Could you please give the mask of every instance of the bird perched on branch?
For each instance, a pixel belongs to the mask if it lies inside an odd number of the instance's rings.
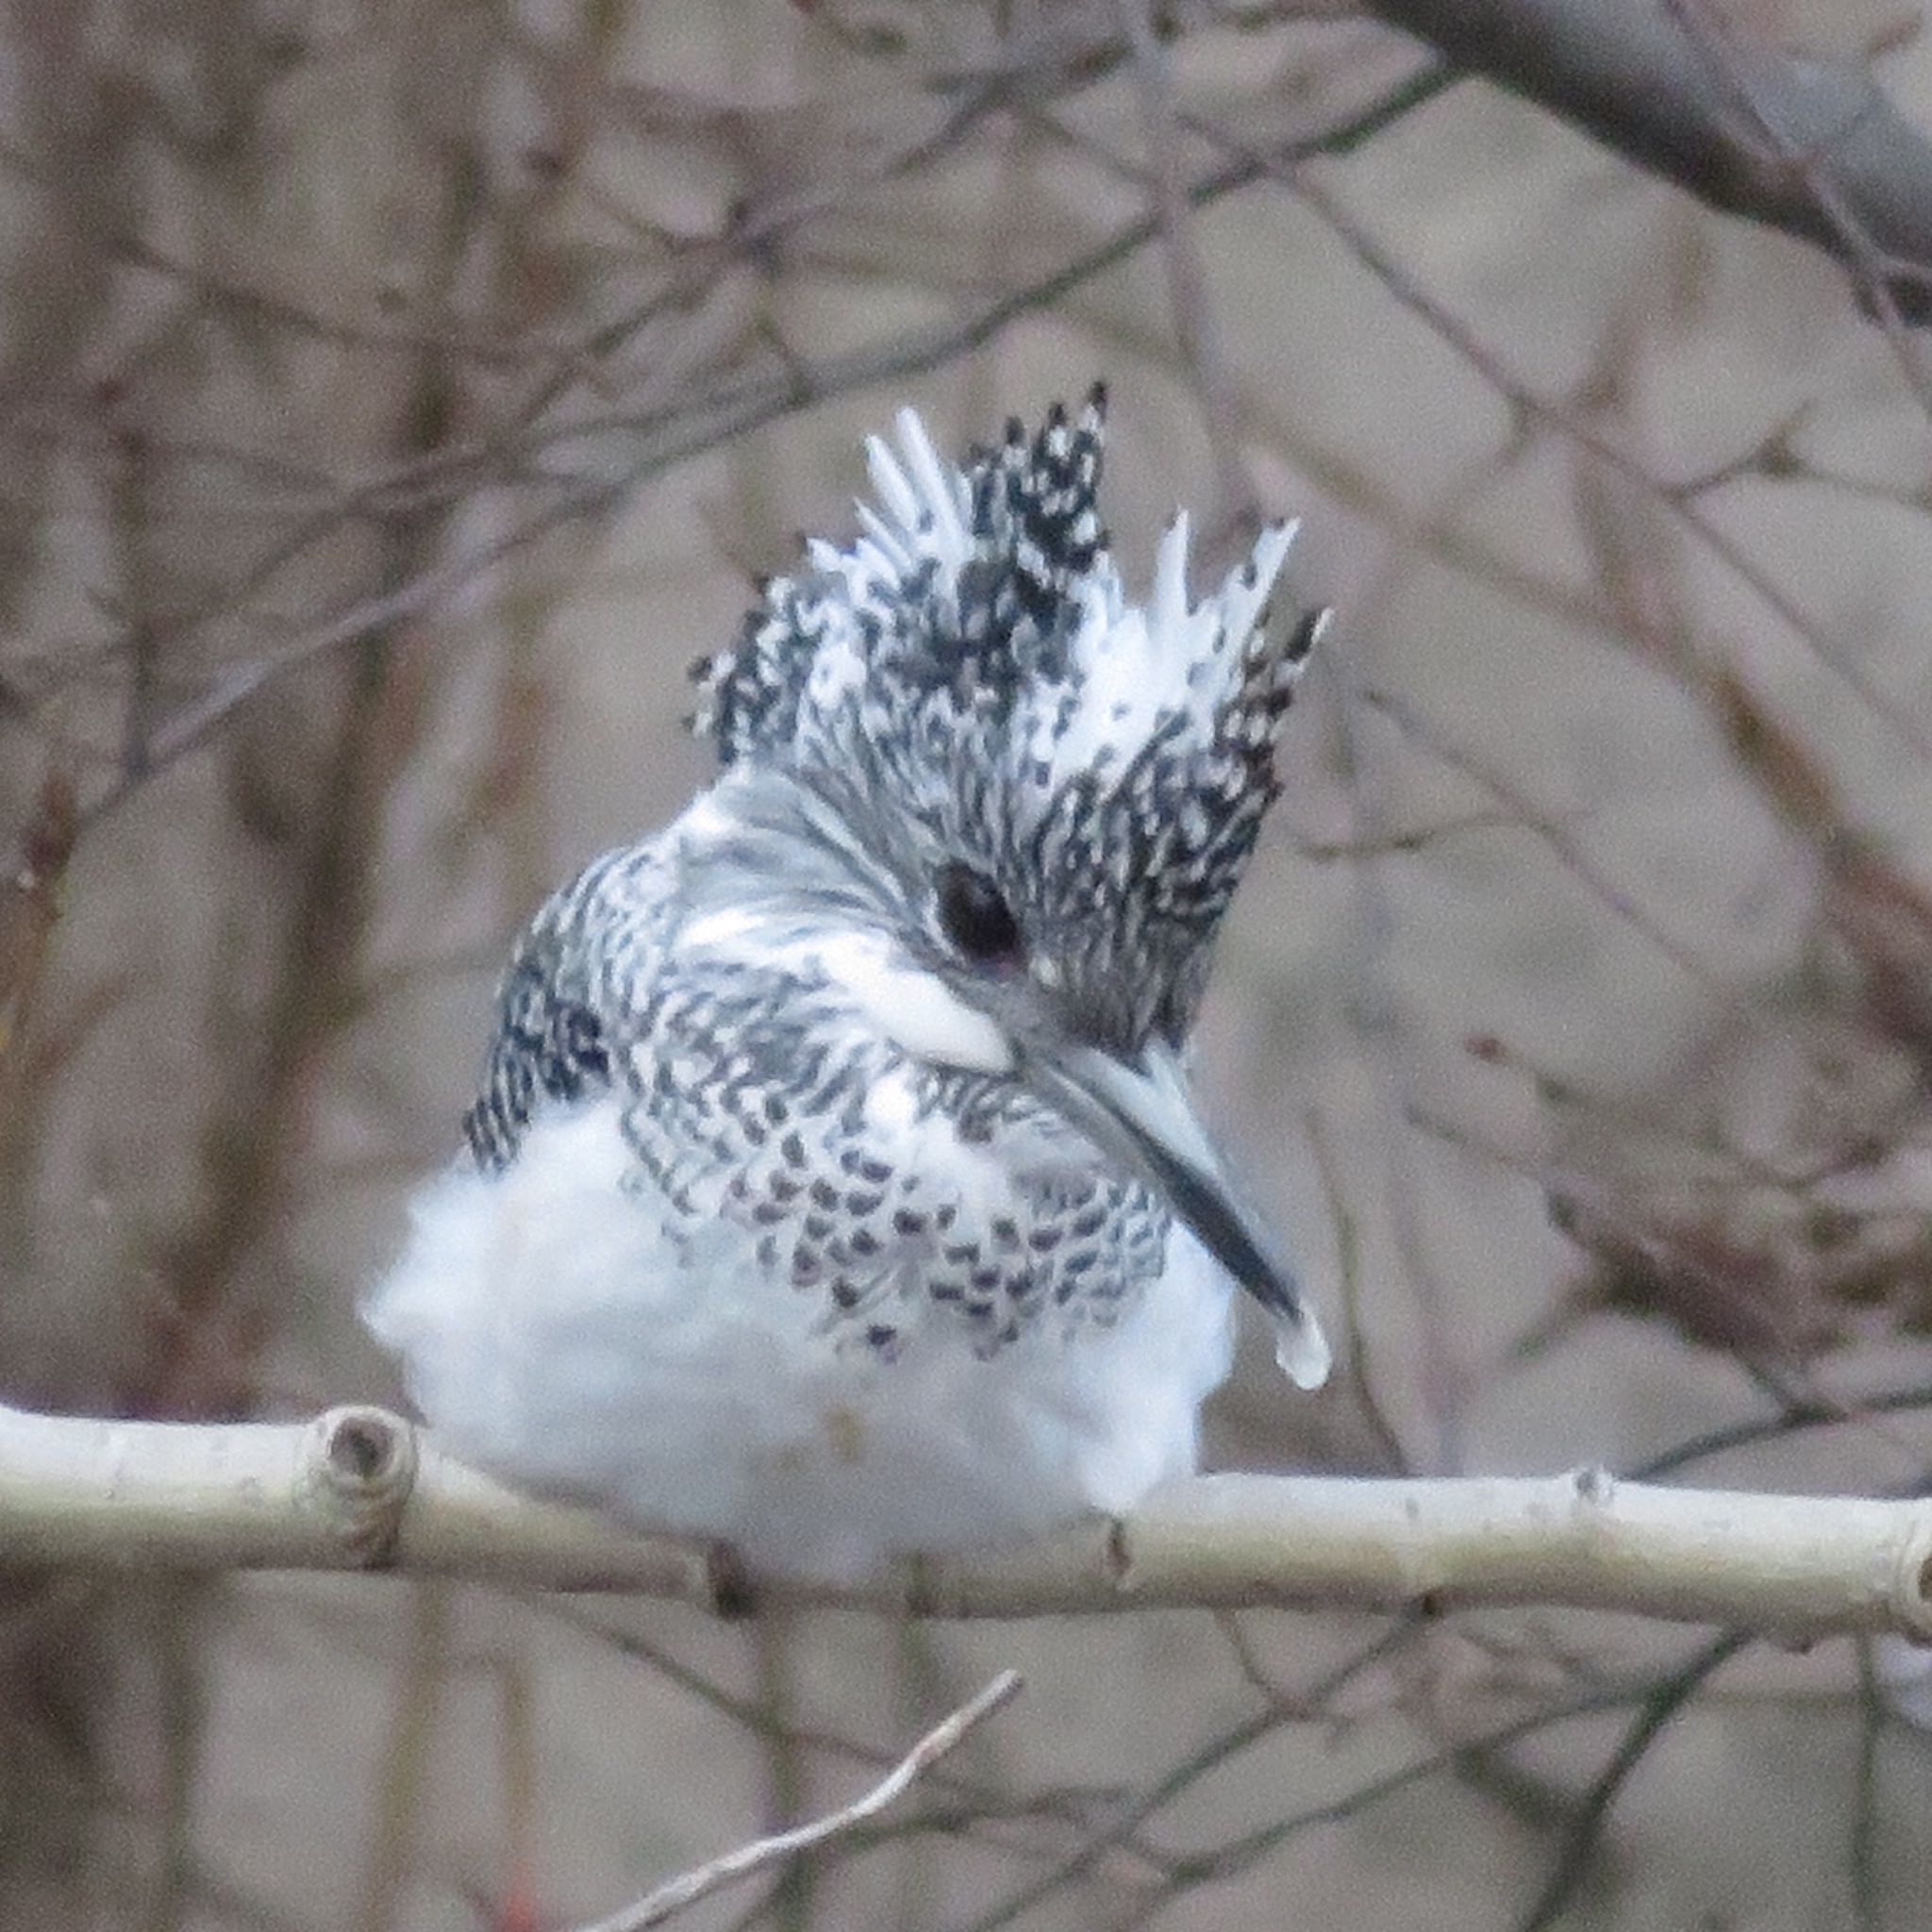
[[[508,967],[483,1093],[467,1117],[469,1156],[421,1194],[406,1253],[365,1305],[368,1326],[402,1357],[411,1396],[455,1454],[520,1486],[591,1502],[638,1524],[725,1540],[755,1565],[849,1580],[898,1552],[954,1550],[1041,1532],[1089,1511],[1124,1511],[1158,1480],[1194,1469],[1199,1405],[1228,1371],[1233,1282],[1274,1318],[1282,1366],[1304,1388],[1324,1379],[1329,1354],[1291,1272],[1225,1170],[1189,1094],[1182,1063],[1215,937],[1275,790],[1274,745],[1321,612],[1271,625],[1266,606],[1292,531],[1272,526],[1214,595],[1190,602],[1185,516],[1167,528],[1145,607],[1128,602],[1098,513],[1105,394],[1083,409],[948,465],[910,410],[867,450],[875,503],[859,505],[854,541],[809,543],[806,570],[770,583],[737,643],[699,667],[699,729],[715,742],[723,773],[664,833],[595,860],[537,913]]]

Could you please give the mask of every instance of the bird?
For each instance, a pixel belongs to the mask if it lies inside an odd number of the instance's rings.
[[[767,583],[734,643],[697,664],[695,729],[714,746],[719,774],[666,830],[596,858],[541,908],[512,950],[463,1154],[418,1192],[400,1256],[362,1303],[366,1327],[400,1359],[408,1396],[448,1451],[519,1490],[590,1505],[631,1525],[710,1541],[758,1572],[856,1584],[900,1558],[994,1549],[1129,1509],[1158,1483],[1196,1470],[1201,1404],[1230,1370],[1236,1286],[1267,1311],[1287,1375],[1310,1390],[1326,1378],[1330,1351],[1281,1244],[1231,1172],[1189,1088],[1188,1045],[1220,926],[1280,785],[1275,758],[1293,691],[1328,613],[1269,610],[1295,525],[1273,523],[1213,593],[1191,599],[1187,515],[1166,525],[1144,605],[1131,602],[1100,515],[1107,391],[948,462],[910,408],[865,446],[872,491],[849,541],[809,540],[800,567]]]

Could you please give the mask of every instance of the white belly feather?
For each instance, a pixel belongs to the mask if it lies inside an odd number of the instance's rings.
[[[1038,1533],[1091,1511],[1122,1512],[1158,1481],[1194,1469],[1198,1404],[1227,1374],[1230,1284],[1187,1233],[1170,1232],[1165,1271],[1112,1326],[1039,1324],[992,1356],[977,1354],[954,1324],[912,1320],[895,1357],[833,1343],[822,1298],[758,1266],[749,1232],[724,1220],[682,1244],[667,1235],[662,1208],[621,1135],[617,1102],[608,1096],[540,1116],[503,1174],[456,1169],[420,1194],[406,1252],[364,1307],[369,1328],[404,1358],[409,1392],[450,1452],[518,1485],[591,1501],[639,1524],[730,1540],[754,1565],[849,1580],[896,1552],[959,1549]],[[918,1130],[947,1135],[946,1160],[989,1158],[959,1146],[941,1120]]]

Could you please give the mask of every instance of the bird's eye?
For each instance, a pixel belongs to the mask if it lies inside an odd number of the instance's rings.
[[[978,963],[1016,962],[1022,951],[1022,938],[1012,911],[992,880],[968,866],[955,863],[941,868],[935,886],[938,921],[946,939],[964,958]]]

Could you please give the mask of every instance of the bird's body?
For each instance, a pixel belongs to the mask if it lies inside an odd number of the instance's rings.
[[[1196,611],[1185,598],[1185,525],[1169,534],[1148,614],[1124,603],[1093,509],[1101,427],[1097,409],[951,471],[902,417],[903,460],[873,445],[881,507],[851,549],[813,545],[814,575],[773,586],[739,646],[708,669],[707,719],[726,769],[665,833],[596,861],[540,911],[510,962],[484,1092],[468,1118],[470,1155],[420,1197],[408,1248],[365,1308],[372,1329],[404,1357],[412,1396],[453,1451],[522,1485],[595,1503],[639,1524],[728,1540],[758,1566],[850,1578],[892,1554],[992,1543],[1134,1503],[1154,1482],[1194,1467],[1198,1406],[1228,1368],[1232,1266],[1281,1321],[1284,1362],[1307,1383],[1326,1367],[1318,1331],[1230,1192],[1180,1087],[1176,1056],[1205,975],[1207,949],[1272,791],[1272,744],[1308,630],[1271,646],[1257,620],[1287,534],[1264,537],[1254,565]]]

